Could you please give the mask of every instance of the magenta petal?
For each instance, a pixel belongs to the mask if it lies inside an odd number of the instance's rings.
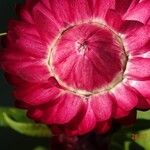
[[[150,17],[147,23],[147,25],[150,25]]]
[[[58,1],[60,0],[56,0],[54,1],[50,1],[54,12],[55,12],[57,19],[58,20],[60,21],[58,22],[62,22],[66,23],[80,21],[87,19],[90,19],[88,18],[92,17],[92,13],[91,6],[90,7],[91,2],[88,0],[81,0],[83,1],[76,0],[72,0],[70,3],[70,0],[64,0]],[[57,10],[62,10],[60,11]]]
[[[125,75],[129,76],[129,78],[142,79],[150,79],[150,58],[135,57],[135,58],[129,60],[127,65],[127,69],[126,70]]]
[[[132,90],[131,89],[131,88],[126,86],[123,84],[119,84],[112,92],[115,97],[115,101],[118,106],[119,107],[126,111],[130,111],[132,109],[137,105],[138,99],[134,91]]]
[[[22,35],[19,39],[15,41],[16,46],[20,49],[19,50],[25,54],[29,55],[35,58],[42,58],[46,57],[46,56],[48,52],[48,47],[44,44],[41,42],[39,38],[34,36]]]
[[[94,114],[92,109],[91,106],[90,102],[86,103],[87,106],[86,111],[82,118],[78,123],[78,125],[77,122],[74,121],[79,121],[77,120],[72,120],[77,124],[75,127],[70,130],[67,129],[67,133],[70,135],[71,133],[71,135],[75,135],[79,134],[77,135],[82,135],[89,132],[93,130],[96,124],[96,121],[95,114]],[[81,115],[81,113],[80,111],[78,115]],[[78,116],[79,117],[75,119],[77,119],[80,117]]]
[[[137,4],[139,0],[114,0],[116,1],[115,6],[116,11],[120,14],[124,14],[128,9],[130,9]]]
[[[113,117],[117,119],[117,118],[121,118],[127,116],[129,113],[130,112],[122,108],[117,104],[116,103],[115,109],[113,111]]]
[[[62,27],[64,27],[68,25],[70,23],[74,21],[74,12],[76,12],[75,9],[76,5],[75,3],[76,1],[73,1],[72,0],[71,4],[69,0],[51,0],[50,2],[49,0],[50,6],[51,11],[54,16],[54,17],[59,23]],[[80,3],[80,1],[78,1],[76,2],[79,3]],[[81,4],[79,4],[77,5],[81,6]],[[72,6],[74,8],[72,9]],[[73,10],[74,10],[75,11],[71,11]]]
[[[141,22],[145,24],[148,20],[150,16],[150,2],[149,0],[145,0],[139,3],[134,7],[127,12],[123,18],[126,20],[133,20]]]
[[[22,52],[23,54],[21,55],[26,55],[31,56],[35,58],[44,58],[48,51],[47,45],[43,43],[40,36],[38,32],[35,28],[35,26],[28,23],[21,22],[17,21],[11,21],[9,26],[12,27],[13,25],[13,30],[11,29],[9,30],[8,35],[8,43],[6,44],[9,44],[9,51],[15,53],[15,52],[18,53]]]
[[[113,108],[114,108],[112,112],[112,114],[113,118],[118,119],[116,118],[121,118],[127,116],[129,114],[129,110],[125,110],[127,109],[120,107],[122,106],[118,104],[118,102],[114,96],[115,95],[112,95],[113,99]]]
[[[42,38],[43,39],[45,40],[43,41],[48,43],[46,44],[50,44],[55,37],[59,34],[59,32],[61,29],[62,28],[58,21],[55,17],[50,10],[48,10],[40,3],[38,3],[34,8],[32,12],[33,17],[38,31],[40,34]]]
[[[123,23],[121,17],[116,11],[111,9],[112,10],[108,10],[108,11],[105,18],[108,25],[112,27],[117,30],[121,27],[122,23]]]
[[[106,1],[102,0],[93,0],[93,5],[92,6],[94,13],[93,12],[94,16],[95,17],[104,18],[105,17],[108,10],[110,9],[114,9],[115,7],[115,0],[104,0]]]
[[[42,41],[38,41],[38,38],[34,36],[23,35],[22,33],[22,36],[15,41],[12,41],[10,42],[11,46],[9,48],[10,51],[14,53],[23,53],[21,54],[25,56],[26,54],[28,57],[29,58],[38,58],[40,59],[46,57],[47,53],[48,53],[48,49],[47,46],[42,43],[40,42]],[[18,59],[17,57],[16,59]]]
[[[13,74],[20,77],[24,80],[31,82],[36,82],[47,81],[50,77],[50,73],[47,66],[46,62],[42,61],[44,60],[36,59],[34,58],[29,56],[23,55],[23,53],[19,51],[18,53],[11,53],[13,52],[6,53],[3,55],[2,60],[3,61],[2,68],[6,70],[7,73]]]
[[[20,68],[18,68],[16,65],[16,69],[19,69],[17,72],[18,76],[19,76],[25,80],[31,82],[39,82],[46,81],[50,78],[50,74],[48,69],[46,65],[42,64],[38,64],[34,63],[31,65],[24,66],[20,66]]]
[[[64,95],[60,95],[56,100],[55,98],[55,104],[52,105],[51,103],[47,104],[46,104],[42,107],[38,108],[34,110],[34,109],[29,112],[29,115],[30,117],[35,119],[35,118],[43,122],[43,123],[50,124],[63,124],[67,123],[73,119],[76,116],[82,105],[82,101],[80,97],[70,94],[62,94]],[[42,113],[39,113],[40,112]]]
[[[34,19],[33,21],[32,14],[31,13],[34,6],[35,5],[38,3],[38,0],[26,0],[25,3],[25,4],[21,10],[20,11],[20,19],[24,21],[24,22],[28,22],[29,23],[34,24]]]
[[[23,35],[33,35],[36,37],[34,38],[40,37],[40,36],[34,25],[26,22],[22,22],[13,20],[9,22],[9,32],[12,31],[16,33],[13,33],[19,36],[17,37],[21,37]],[[17,39],[13,39],[14,41]],[[13,30],[12,28],[13,26]]]
[[[135,57],[137,56],[135,55],[140,55],[140,57],[143,57],[150,58],[150,53],[149,49],[150,45],[150,41],[149,41],[142,47],[141,47],[134,49],[130,50],[130,54],[134,56]]]
[[[146,108],[150,108],[150,93],[149,89],[150,85],[150,81],[149,80],[147,81],[138,81],[130,80],[129,79],[128,84],[134,88],[145,98],[145,102],[142,102],[144,100],[143,99],[139,100],[140,101],[143,103],[141,104],[144,106],[140,106]],[[139,102],[138,104],[138,108],[139,106],[140,102]],[[146,105],[147,103],[147,107]]]
[[[150,109],[150,100],[146,99],[145,98],[141,96],[140,98],[139,96],[139,100],[137,105],[136,108],[141,110],[145,110]]]
[[[91,99],[91,105],[94,112],[98,120],[99,121],[103,121],[107,120],[111,117],[112,113],[112,97],[108,94],[103,95],[95,96],[91,97],[90,101]]]
[[[95,114],[94,114],[92,109],[91,106],[90,101],[88,104],[86,113],[82,120],[79,124],[79,134],[81,134],[81,135],[89,132],[94,129],[95,125],[96,125],[96,121]]]
[[[129,30],[125,33],[125,35],[124,44],[127,50],[128,51],[130,52],[131,51],[138,48],[142,47],[150,40],[150,36],[149,32],[150,28],[149,26],[138,27],[139,26],[138,23],[136,28],[135,26],[135,29]],[[140,37],[142,38],[139,38]]]
[[[124,22],[123,20],[123,23],[121,27],[120,32],[126,35],[130,35],[131,36],[135,34],[138,30],[143,28],[145,26],[141,23],[136,21],[125,20]]]
[[[20,18],[25,22],[27,22],[31,24],[34,24],[33,18],[32,17],[28,10],[26,8],[22,8],[24,9],[20,10]]]
[[[50,83],[50,80],[49,83],[38,85],[39,84],[35,84],[28,86],[30,85],[27,85],[23,87],[17,88],[14,93],[15,97],[20,101],[22,101],[28,104],[33,105],[39,105],[49,102],[51,102],[51,100],[56,99],[60,93],[60,91],[57,87],[53,87],[52,84],[54,83]]]

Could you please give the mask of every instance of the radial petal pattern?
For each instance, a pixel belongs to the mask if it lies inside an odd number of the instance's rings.
[[[93,130],[97,132],[104,133],[108,131],[111,127],[111,123],[113,119],[117,119],[121,122],[127,118],[133,118],[133,111],[135,115],[135,109],[150,109],[150,15],[150,0],[60,0],[27,0],[18,13],[20,19],[11,21],[8,28],[7,45],[0,59],[2,68],[6,72],[6,76],[9,82],[13,84],[14,88],[14,95],[16,98],[16,105],[28,110],[28,116],[35,120],[49,125],[58,127],[69,135],[80,135],[85,134]]]

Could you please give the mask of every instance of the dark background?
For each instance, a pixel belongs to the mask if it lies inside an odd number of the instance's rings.
[[[0,150],[34,150],[35,147],[40,145],[44,145],[48,146],[48,140],[46,139],[31,138],[26,136],[21,135],[10,129],[6,128],[0,128]],[[15,7],[16,3],[21,3],[24,1],[22,0],[0,0],[0,33],[6,32],[7,30],[7,25],[10,19],[15,18]],[[0,107],[3,106],[13,106],[13,98],[11,94],[12,90],[12,87],[8,84],[3,75],[2,71],[0,69]]]

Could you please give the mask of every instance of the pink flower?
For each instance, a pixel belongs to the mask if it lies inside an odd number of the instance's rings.
[[[12,21],[9,26],[7,47],[2,57],[2,66],[11,82],[15,88],[14,94],[17,100],[18,105],[28,110],[28,115],[35,120],[50,125],[64,126],[67,133],[76,135],[80,134],[84,134],[93,130],[98,130],[100,133],[106,131],[110,126],[112,119],[119,119],[127,116],[135,109],[150,109],[150,42],[150,0],[27,0],[25,4],[20,11],[20,17],[18,21]]]

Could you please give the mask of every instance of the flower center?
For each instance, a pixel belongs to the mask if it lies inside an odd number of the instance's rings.
[[[100,93],[100,92],[109,90],[121,81],[123,77],[123,72],[125,68],[126,62],[126,56],[122,42],[120,37],[115,33],[108,27],[104,25],[97,23],[86,23],[74,26],[68,28],[59,35],[50,51],[50,58],[49,62],[52,75],[53,75],[61,86],[65,89],[80,95],[87,96]]]

